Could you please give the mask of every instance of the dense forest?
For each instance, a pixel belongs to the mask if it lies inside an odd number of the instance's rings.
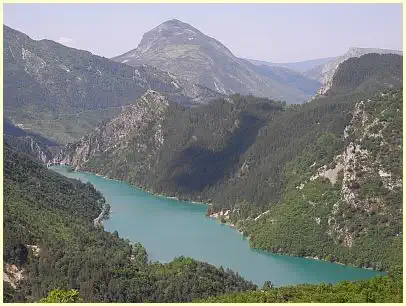
[[[308,145],[300,155],[285,166],[285,175],[288,179],[286,188],[280,201],[268,207],[267,213],[258,218],[247,209],[242,208],[238,213],[232,214],[230,221],[236,223],[238,228],[250,237],[251,246],[262,249],[302,256],[316,256],[322,259],[381,270],[386,270],[392,266],[402,264],[403,221],[402,216],[402,111],[403,99],[402,90],[389,90],[370,98],[364,103],[358,103],[352,119],[347,127],[344,139],[345,147],[341,144],[342,140],[332,134],[322,134],[315,144]],[[318,168],[314,163],[327,166],[318,177],[313,176]],[[240,221],[243,214],[245,221]]]
[[[68,290],[73,289],[77,290],[84,302],[185,302],[227,292],[256,289],[255,285],[242,279],[238,274],[184,257],[180,257],[167,264],[150,263],[145,249],[138,243],[132,243],[119,237],[117,232],[109,233],[100,228],[94,227],[93,222],[106,204],[101,194],[90,184],[84,184],[79,181],[65,178],[41,165],[27,155],[16,152],[5,144],[4,150],[4,270],[9,281],[4,283],[4,301],[9,302],[33,302],[45,297],[54,289]]]

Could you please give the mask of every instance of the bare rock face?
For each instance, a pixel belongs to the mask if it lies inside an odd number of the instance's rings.
[[[159,148],[163,144],[164,140],[161,129],[161,124],[165,113],[169,105],[167,98],[155,91],[149,90],[138,99],[136,104],[124,107],[123,112],[118,116],[97,128],[94,132],[81,138],[78,142],[65,146],[58,155],[54,158],[53,163],[70,165],[76,169],[82,169],[86,168],[86,163],[92,158],[107,157],[113,161],[116,155],[122,155],[128,152],[141,155],[143,159],[148,159],[149,154],[154,154]]]
[[[221,94],[230,94],[239,93],[284,100],[288,103],[302,103],[306,101],[307,94],[283,80],[279,73],[271,75],[259,71],[259,67],[246,60],[237,57],[225,46],[220,42],[204,34],[189,24],[174,19],[165,22],[156,27],[145,34],[137,48],[113,58],[115,61],[133,66],[147,64],[169,72],[178,78],[202,85]],[[293,77],[297,77],[295,72]],[[178,79],[173,82],[178,83]]]
[[[392,102],[400,92],[389,92],[374,99],[383,99],[381,103],[371,100],[361,101],[356,104],[350,124],[345,128],[344,137],[347,143],[343,153],[340,157],[342,162],[339,166],[343,171],[341,191],[342,200],[334,205],[329,221],[330,233],[337,242],[341,241],[344,246],[351,247],[356,239],[356,232],[350,230],[346,223],[336,222],[337,218],[346,220],[350,211],[365,216],[377,215],[383,218],[387,215],[396,216],[402,216],[402,207],[394,207],[388,200],[391,196],[401,192],[402,184],[402,177],[401,172],[395,161],[388,162],[388,158],[396,155],[401,156],[402,149],[400,140],[402,135],[393,135],[388,139],[387,135],[390,135],[396,121],[401,122],[401,117],[399,105]],[[391,113],[392,121],[388,122],[385,113]],[[400,235],[399,231],[393,235]],[[391,101],[385,104],[385,100]]]
[[[17,151],[25,153],[31,156],[45,164],[52,160],[53,156],[51,152],[47,146],[39,141],[36,136],[23,136],[17,137],[10,135],[3,135],[5,143],[6,143],[16,149]]]

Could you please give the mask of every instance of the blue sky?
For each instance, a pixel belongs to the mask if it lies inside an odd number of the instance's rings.
[[[350,47],[372,47],[402,50],[402,4],[137,4],[133,4],[4,4],[4,24],[28,34],[33,39],[51,39],[69,46],[90,51],[101,56],[110,57],[121,54],[136,47],[145,32],[167,20],[175,18],[192,25],[207,35],[215,38],[224,44],[237,56],[276,62],[289,62],[324,57],[335,56],[343,53]]]

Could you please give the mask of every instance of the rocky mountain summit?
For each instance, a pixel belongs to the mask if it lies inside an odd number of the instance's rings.
[[[160,68],[182,78],[204,86],[223,94],[241,93],[284,100],[290,103],[304,103],[308,97],[309,93],[289,83],[262,73],[258,71],[257,66],[244,59],[238,58],[225,46],[220,42],[204,34],[189,24],[174,19],[165,22],[145,33],[137,48],[113,58],[115,61],[133,66],[142,64],[146,64]]]

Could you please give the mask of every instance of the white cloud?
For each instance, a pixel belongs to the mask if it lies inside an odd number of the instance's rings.
[[[69,44],[75,41],[74,40],[74,39],[67,37],[60,37],[56,40],[58,43],[65,44]]]

